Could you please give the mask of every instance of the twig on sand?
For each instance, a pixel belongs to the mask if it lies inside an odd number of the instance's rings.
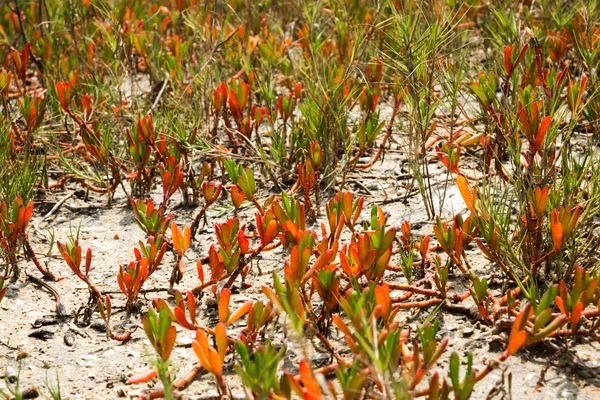
[[[44,222],[60,209],[63,204],[75,194],[74,190],[63,197],[54,205],[50,211],[43,216],[41,220],[34,225],[34,230],[40,235],[48,240],[47,236],[40,229],[40,225]]]
[[[60,296],[56,290],[51,286],[47,283],[40,279],[27,273],[28,279],[40,286],[41,286],[50,292],[50,294],[54,297],[56,304],[56,314],[60,317],[66,317],[67,315],[65,308],[63,304]]]
[[[170,78],[171,77],[167,74],[162,86],[151,107],[147,114],[148,115],[152,115],[153,110],[156,108],[168,84]]]

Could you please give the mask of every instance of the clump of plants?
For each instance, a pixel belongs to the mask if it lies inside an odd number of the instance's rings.
[[[600,339],[600,296],[596,220],[600,206],[600,169],[597,156],[599,11],[592,2],[576,2],[570,12],[550,2],[520,4],[440,1],[418,4],[410,1],[216,2],[142,0],[131,2],[85,0],[80,2],[16,2],[0,5],[0,27],[6,39],[0,46],[0,171],[0,302],[11,285],[26,276],[50,292],[61,306],[58,280],[75,278],[87,287],[87,300],[72,315],[60,314],[86,329],[97,314],[104,323],[107,340],[144,339],[151,362],[142,373],[129,373],[129,386],[160,380],[160,387],[144,388],[141,398],[178,398],[203,374],[221,398],[235,397],[231,387],[242,387],[248,398],[389,398],[470,399],[477,384],[523,348],[541,343],[574,343]],[[129,262],[119,265],[93,256],[104,249],[87,247],[79,232],[47,241],[35,221],[48,221],[75,192],[81,200],[100,199],[107,207],[122,206],[140,229],[137,245],[125,251]],[[502,350],[484,363],[449,348],[450,338],[442,334],[438,313],[467,315],[467,323],[485,325],[501,337]],[[411,214],[396,227],[384,204],[409,200],[417,194],[429,225],[419,230]],[[361,179],[394,168],[396,197],[377,198]],[[56,276],[37,255],[43,240],[55,247],[70,272],[67,277]],[[175,345],[186,337],[195,362],[187,374],[179,377]],[[463,208],[449,215],[444,206],[448,192],[457,189]],[[432,314],[412,330],[405,318],[420,309]],[[265,258],[282,260],[257,284]],[[74,191],[43,214],[40,207],[66,190]],[[100,283],[99,268],[115,277],[113,288]],[[235,296],[253,288],[255,297],[239,305]],[[33,262],[43,280],[27,272],[26,260]],[[130,324],[111,325],[120,313]],[[379,167],[388,157],[400,165]],[[482,273],[481,258],[493,273]],[[25,398],[17,385],[11,395]],[[208,318],[207,308],[215,308],[215,318]],[[326,361],[316,366],[314,353]]]

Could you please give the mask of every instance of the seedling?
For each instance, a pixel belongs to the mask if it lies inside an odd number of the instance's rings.
[[[279,365],[286,352],[285,344],[279,351],[269,342],[252,353],[249,350],[241,341],[236,344],[236,350],[240,357],[240,364],[235,366],[236,373],[240,376],[245,386],[252,394],[255,399],[268,399],[274,396],[282,396],[283,394],[277,373]]]
[[[170,288],[172,289],[175,283],[179,283],[182,279],[183,275],[187,268],[183,257],[189,246],[191,238],[191,231],[190,227],[186,226],[183,231],[173,222],[171,225],[172,240],[173,248],[177,257],[176,263],[173,268],[170,281]]]
[[[64,244],[59,241],[56,242],[58,250],[65,261],[74,274],[87,285],[90,295],[90,302],[98,301],[103,297],[100,291],[90,279],[89,274],[92,263],[92,249],[88,248],[86,252],[85,259],[84,270],[81,269],[82,257],[82,249],[76,236],[70,235],[68,243]]]
[[[130,311],[134,309],[143,284],[147,276],[148,266],[148,261],[145,257],[137,261],[132,261],[126,266],[121,265],[117,277],[117,282],[122,293],[127,297],[126,308]]]
[[[166,310],[161,310],[158,314],[151,308],[142,321],[144,330],[148,339],[156,352],[158,358],[156,362],[156,369],[145,372],[132,376],[128,379],[127,383],[134,384],[150,381],[159,375],[162,381],[167,392],[171,390],[170,378],[166,376],[168,373],[168,368],[170,356],[175,344],[177,333],[176,328],[172,324],[171,318]]]

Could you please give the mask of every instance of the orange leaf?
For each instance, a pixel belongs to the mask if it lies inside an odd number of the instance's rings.
[[[390,291],[388,283],[384,283],[380,287],[379,285],[375,287],[375,296],[377,305],[381,305],[382,309],[382,314],[385,318],[389,315],[390,307]]]
[[[508,75],[510,75],[512,71],[512,67],[511,58],[513,47],[509,45],[507,45],[504,49],[504,62],[505,70]]]
[[[187,329],[191,329],[191,326],[187,320],[184,312],[181,308],[177,307],[175,307],[173,311],[174,314],[178,324]]]
[[[362,261],[362,268],[365,269],[370,267],[377,258],[377,251],[374,249],[368,252],[365,257]]]
[[[524,331],[520,331],[513,336],[512,334],[506,350],[506,351],[508,355],[509,356],[513,354],[526,342],[527,338],[527,333]]]
[[[578,302],[573,309],[571,319],[571,326],[573,330],[581,318],[582,312],[584,307],[582,302]]]
[[[556,296],[555,300],[556,304],[560,311],[563,315],[567,315],[566,309],[562,299],[560,296]]]
[[[195,342],[198,342],[198,347],[204,360],[207,364],[206,368],[210,371],[210,365],[208,355],[208,349],[210,348],[208,340],[206,333],[203,329],[197,329],[196,332]],[[199,359],[202,363],[202,360],[199,356]]]
[[[231,293],[229,289],[225,288],[221,293],[218,306],[219,314],[220,321],[223,323],[227,323],[229,315],[229,306]]]
[[[203,367],[209,371],[213,370],[212,369],[208,356],[204,349],[200,344],[198,341],[194,340],[192,343],[192,347],[198,359]]]
[[[246,314],[251,309],[253,305],[253,301],[247,301],[247,302],[243,304],[240,308],[230,315],[230,316],[227,322],[228,325],[233,323]]]
[[[186,252],[189,246],[191,239],[191,230],[190,226],[186,226],[184,229],[183,236],[183,247],[182,254]]]
[[[551,122],[551,118],[550,116],[546,116],[542,121],[538,130],[535,140],[535,147],[538,148],[540,147],[543,141],[547,131],[550,126]]]
[[[332,316],[332,320],[333,322],[340,331],[346,335],[346,336],[351,337],[351,333],[347,326],[340,317],[334,314]]]
[[[223,361],[227,353],[228,341],[225,324],[221,323],[216,324],[215,331],[215,338],[217,346],[219,356]]]
[[[219,354],[215,349],[211,348],[209,348],[208,358],[210,362],[210,365],[212,373],[216,375],[217,377],[221,377],[222,375],[222,361]]]
[[[554,245],[554,250],[559,250],[562,245],[563,239],[563,227],[561,223],[559,222],[555,222],[553,221],[551,226],[553,243]]]
[[[181,231],[174,221],[171,225],[171,226],[173,246],[178,253],[181,245],[180,241],[181,237]]]
[[[321,394],[319,385],[317,381],[315,380],[313,375],[312,370],[307,362],[303,359],[300,363],[299,368],[299,373],[301,377],[301,381],[304,385],[305,389],[312,395],[319,395]]]
[[[120,272],[117,276],[117,279],[118,285],[123,294],[126,296],[129,294],[127,294],[128,292],[123,278],[124,274],[123,268],[121,265],[121,269]]]
[[[197,268],[197,273],[200,281],[203,286],[204,284],[204,274],[201,260],[198,260],[196,264]]]
[[[475,205],[476,185],[471,191],[465,178],[459,175],[456,179],[456,182],[462,197],[467,207],[471,212],[475,213]]]
[[[268,224],[266,228],[264,237],[261,239],[263,239],[261,244],[264,246],[268,245],[276,236],[277,234],[277,223],[275,220],[271,220]]]
[[[165,341],[165,345],[162,356],[163,360],[168,360],[174,347],[176,338],[177,331],[175,326],[171,325],[168,329],[166,335]]]
[[[318,271],[324,267],[331,259],[335,253],[333,249],[329,249],[320,256],[315,262],[309,271],[305,275],[302,280],[302,283],[304,283],[314,275]]]
[[[535,206],[537,217],[540,218],[542,217],[545,209],[548,197],[549,191],[547,187],[543,189],[542,189],[538,187],[535,191]]]
[[[191,321],[193,322],[195,321],[196,313],[196,306],[194,297],[193,292],[189,291],[187,295],[187,299],[188,307],[189,312]]]
[[[528,320],[532,313],[532,308],[531,303],[527,303],[525,307],[517,316],[513,322],[509,339],[508,345],[506,351],[508,357],[513,354],[524,344],[527,339],[527,334],[524,330]]]
[[[342,198],[343,200],[343,211],[347,220],[350,221],[352,216],[352,205],[353,207],[352,198],[352,194],[351,192],[347,192],[345,193],[344,193]]]

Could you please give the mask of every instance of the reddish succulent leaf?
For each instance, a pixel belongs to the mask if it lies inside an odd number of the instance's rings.
[[[582,302],[578,302],[573,308],[572,314],[571,317],[571,325],[574,330],[575,327],[578,323],[581,317],[583,310],[583,304]]]
[[[507,355],[509,356],[513,354],[526,342],[527,338],[527,334],[524,329],[527,323],[527,322],[533,311],[532,308],[531,303],[527,303],[524,309],[518,314],[513,323],[512,326],[506,351]]]
[[[535,140],[535,148],[539,148],[543,142],[544,139],[548,129],[550,126],[551,122],[551,118],[550,116],[546,116],[542,121],[538,130]]]
[[[318,271],[325,267],[326,264],[331,260],[335,253],[333,249],[330,249],[320,255],[311,268],[305,275],[302,280],[302,283],[304,283],[314,275]]]
[[[504,63],[506,74],[509,75],[512,73],[512,67],[511,58],[513,47],[509,45],[507,45],[504,49]]]
[[[338,329],[348,337],[352,336],[350,331],[347,326],[340,317],[334,314],[332,316],[332,320]]]
[[[197,357],[201,364],[206,370],[211,371],[212,369],[208,356],[208,342],[206,339],[206,347],[197,340],[192,341],[192,347]],[[196,336],[198,340],[198,333]]]
[[[320,398],[321,390],[320,392],[320,387],[318,383],[314,378],[312,370],[307,362],[304,359],[300,361],[299,369],[299,373],[301,377],[301,382],[303,383],[304,387],[310,395],[319,396],[313,398]]]
[[[228,345],[228,341],[225,324],[221,323],[216,324],[215,331],[215,339],[217,346],[218,353],[221,360],[224,360],[227,352]]]
[[[200,281],[203,286],[205,282],[204,279],[204,275],[203,268],[201,260],[198,260],[196,264],[197,268],[197,273]]]
[[[266,227],[264,236],[262,237],[261,244],[264,246],[268,245],[277,235],[277,223],[275,220],[271,220]],[[294,225],[295,227],[295,224],[291,224]]]
[[[506,352],[510,355],[514,354],[515,352],[519,350],[522,345],[526,342],[527,338],[527,333],[524,331],[520,331],[512,335],[511,336],[511,337],[507,347]]]
[[[196,306],[193,291],[192,293],[191,291],[187,293],[187,303],[191,321],[195,323],[196,313]]]
[[[244,315],[249,312],[253,305],[253,302],[250,300],[243,304],[240,308],[230,315],[227,324],[231,324],[235,322]]]
[[[471,212],[475,213],[476,186],[471,190],[466,180],[463,176],[459,175],[456,179],[457,185],[465,203],[467,207]]]
[[[538,218],[541,218],[543,216],[548,198],[549,192],[549,188],[546,188],[548,187],[542,189],[538,187],[535,191],[535,207],[536,213]]]
[[[181,308],[177,307],[176,306],[173,310],[177,323],[186,329],[192,329],[192,327],[187,320],[185,313]]]
[[[551,227],[551,231],[554,248],[555,251],[559,250],[562,245],[563,241],[563,227],[561,223],[553,221]]]
[[[566,312],[565,306],[561,297],[560,296],[556,296],[555,300],[556,304],[560,311],[563,315],[567,315],[567,310]]]
[[[383,284],[375,287],[375,296],[377,305],[381,305],[382,309],[382,316],[387,317],[391,309],[390,296],[390,289],[388,284],[384,282]]]
[[[250,244],[249,240],[247,239],[243,230],[239,230],[237,236],[239,247],[242,254],[249,254],[250,250],[249,248]]]
[[[162,356],[163,360],[168,360],[174,347],[176,338],[177,331],[175,326],[171,325],[168,329],[166,334]]]
[[[219,354],[216,350],[212,348],[208,348],[208,360],[209,358],[211,372],[217,376],[220,377],[222,376],[222,362],[221,358]]]
[[[229,306],[231,293],[229,289],[225,288],[221,293],[218,305],[219,316],[221,323],[227,323],[229,316]]]

